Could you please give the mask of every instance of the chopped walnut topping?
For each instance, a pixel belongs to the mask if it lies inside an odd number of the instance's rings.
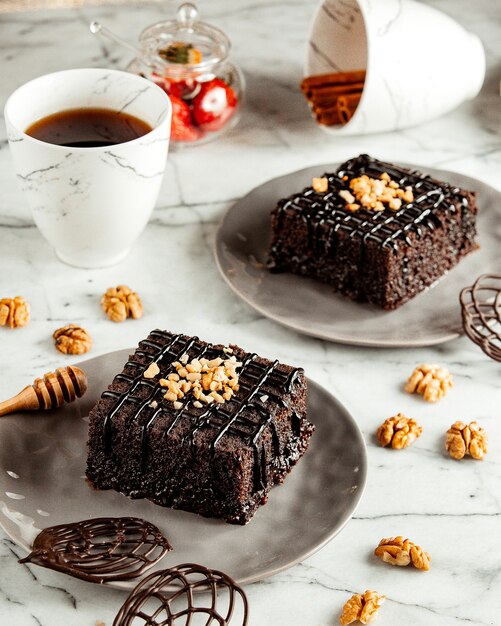
[[[470,456],[474,459],[478,460],[482,460],[487,453],[487,437],[483,428],[475,421],[472,422],[468,425],[460,421],[456,421],[446,433],[445,447],[451,457],[458,460],[462,459],[466,456]]]
[[[374,591],[367,590],[362,594],[354,594],[345,604],[341,615],[339,621],[342,626],[346,626],[354,622],[358,621],[363,624],[370,624],[376,619],[378,611],[386,597]]]
[[[158,408],[158,402],[155,400],[154,400],[150,402],[149,406],[154,409]]]
[[[209,360],[203,357],[199,359],[195,358],[189,361],[189,354],[183,354],[173,365],[177,370],[168,375],[167,379],[161,378],[158,383],[167,390],[163,398],[174,403],[174,409],[178,403],[180,408],[184,405],[178,401],[190,393],[195,399],[194,406],[202,409],[203,403],[208,404],[215,402],[221,404],[230,400],[239,388],[237,368],[243,364],[237,361],[235,356],[231,356],[225,359],[219,357]]]
[[[339,192],[339,196],[346,201],[346,203],[350,204],[355,202],[355,198],[351,193],[351,192],[345,189],[344,189]]]
[[[449,390],[453,385],[452,376],[447,369],[435,364],[420,364],[413,372],[409,378],[405,388],[408,393],[415,393],[422,394],[425,400],[429,402],[436,402],[446,395]]]
[[[0,299],[0,326],[7,326],[11,328],[22,327],[26,325],[30,318],[30,308],[28,303],[21,296],[15,296],[17,297]]]
[[[101,299],[101,305],[104,311],[110,320],[114,322],[124,322],[129,316],[136,320],[143,316],[143,307],[139,295],[128,287],[124,285],[120,285],[108,289]]]
[[[372,178],[366,175],[354,178],[349,181],[349,185],[351,192],[346,189],[339,192],[339,194],[346,202],[346,209],[353,212],[362,208],[372,211],[378,212],[383,211],[386,207],[394,211],[400,210],[402,206],[402,202],[409,203],[413,201],[414,197],[411,186],[407,186],[403,190],[397,182],[392,180],[387,172],[383,172],[379,179]],[[343,180],[348,179],[343,176]]]
[[[428,571],[431,559],[429,554],[408,539],[404,539],[400,536],[388,538],[383,538],[375,550],[375,555],[387,563],[398,566],[406,566],[411,564],[418,569]]]
[[[152,362],[144,372],[143,375],[144,378],[151,379],[153,378],[160,373],[160,369],[157,363],[156,362]]]
[[[382,447],[390,446],[395,449],[402,449],[407,447],[413,443],[422,433],[422,429],[413,418],[408,418],[400,412],[398,414],[385,420],[382,425],[378,428],[376,435],[379,442]]]
[[[315,192],[320,193],[326,193],[328,190],[328,180],[325,176],[321,178],[313,178],[312,181],[312,187]]]
[[[53,334],[56,349],[62,353],[74,355],[83,354],[89,351],[92,345],[92,340],[90,335],[84,328],[74,324],[71,324],[56,330]]]

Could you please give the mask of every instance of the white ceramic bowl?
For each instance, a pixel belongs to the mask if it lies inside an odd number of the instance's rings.
[[[448,112],[465,100],[474,98],[480,90],[485,76],[485,54],[480,38],[467,31],[453,19],[434,8],[414,0],[322,0],[314,15],[309,36],[305,72],[306,76],[339,71],[366,69],[366,80],[360,102],[352,119],[344,126],[321,126],[326,132],[334,134],[360,134],[394,130],[415,125]]]

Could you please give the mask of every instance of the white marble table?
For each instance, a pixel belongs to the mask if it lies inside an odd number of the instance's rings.
[[[258,315],[235,297],[219,276],[212,258],[212,245],[218,221],[233,201],[269,178],[317,163],[341,160],[358,153],[452,169],[477,177],[501,189],[501,101],[498,95],[501,59],[501,18],[498,0],[481,0],[467,5],[449,0],[434,0],[433,4],[451,14],[482,37],[488,54],[489,73],[480,97],[443,118],[413,129],[389,135],[333,139],[315,128],[296,86],[301,76],[306,31],[315,3],[301,0],[207,1],[200,3],[205,18],[225,29],[234,41],[234,53],[248,77],[247,111],[239,127],[223,140],[195,149],[171,153],[157,211],[129,258],[118,267],[96,271],[77,270],[61,264],[39,234],[16,185],[2,124],[0,131],[0,297],[22,294],[32,304],[32,320],[27,328],[15,331],[0,329],[0,397],[8,397],[39,374],[64,362],[53,346],[50,333],[67,322],[81,323],[93,334],[93,356],[133,345],[157,325],[224,342],[234,341],[250,349],[304,366],[308,375],[331,390],[352,411],[365,435],[369,460],[368,488],[354,517],[342,533],[313,557],[275,577],[247,587],[254,626],[334,626],[343,603],[352,593],[373,588],[388,596],[378,623],[394,626],[406,624],[433,626],[501,624],[501,443],[499,366],[464,338],[434,348],[407,350],[362,349],[331,344],[296,334]],[[1,104],[16,86],[40,74],[77,66],[123,66],[128,59],[122,51],[92,39],[86,25],[96,17],[132,41],[142,27],[175,10],[173,1],[163,5],[120,6],[5,15],[0,20]],[[99,588],[41,568],[17,565],[24,551],[0,532],[0,625],[26,626],[93,626],[98,619],[110,626],[125,593]],[[455,419],[480,420],[489,432],[490,453],[483,462],[453,462],[442,454],[443,433]],[[451,368],[457,385],[446,399],[435,407],[404,393],[401,385],[416,363],[423,361],[439,362]],[[387,566],[370,556],[381,536],[407,535],[432,553],[432,570],[426,573]],[[427,434],[403,454],[377,448],[372,435],[380,421],[399,410],[419,418]],[[113,326],[100,312],[99,297],[109,285],[127,283],[140,292],[147,310],[143,319]]]

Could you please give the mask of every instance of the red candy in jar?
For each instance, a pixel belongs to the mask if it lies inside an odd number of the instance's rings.
[[[229,61],[230,41],[222,31],[206,23],[199,21],[197,8],[191,4],[182,4],[178,10],[176,19],[157,23],[144,30],[140,37],[141,48],[145,56],[155,69],[148,77],[164,89],[169,96],[173,107],[171,141],[183,145],[197,144],[219,136],[234,125],[238,119],[243,97],[243,77],[238,67]],[[135,61],[129,69],[136,69]]]

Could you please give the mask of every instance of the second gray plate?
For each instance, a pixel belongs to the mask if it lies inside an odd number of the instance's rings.
[[[412,347],[437,344],[456,338],[463,334],[458,294],[462,288],[473,283],[480,273],[499,271],[501,238],[501,193],[479,180],[453,172],[409,165],[433,176],[477,193],[479,250],[465,258],[435,286],[419,295],[395,311],[387,312],[372,305],[357,303],[333,292],[331,286],[306,278],[288,273],[272,274],[265,267],[271,236],[271,211],[279,200],[311,184],[311,178],[336,169],[339,164],[324,164],[311,167],[274,179],[255,189],[235,204],[226,214],[218,231],[215,246],[216,261],[223,277],[237,295],[262,314],[299,332],[328,340],[354,345],[385,347]]]
[[[132,500],[114,491],[94,491],[85,480],[87,425],[85,417],[105,387],[122,368],[132,350],[121,350],[78,364],[89,376],[89,389],[83,399],[56,411],[14,414],[0,419],[0,524],[13,540],[28,551],[39,530],[49,526],[103,516],[134,516],[144,518],[159,527],[174,548],[155,567],[161,569],[181,563],[193,562],[226,572],[240,583],[249,583],[277,573],[302,560],[323,546],[339,532],[351,517],[361,497],[366,481],[367,465],[365,445],[359,429],[347,410],[328,392],[309,380],[308,418],[317,426],[308,451],[282,485],[271,490],[268,503],[260,509],[248,526],[236,526],[190,513],[157,506],[146,500]],[[111,584],[121,588],[134,588],[136,580]]]

